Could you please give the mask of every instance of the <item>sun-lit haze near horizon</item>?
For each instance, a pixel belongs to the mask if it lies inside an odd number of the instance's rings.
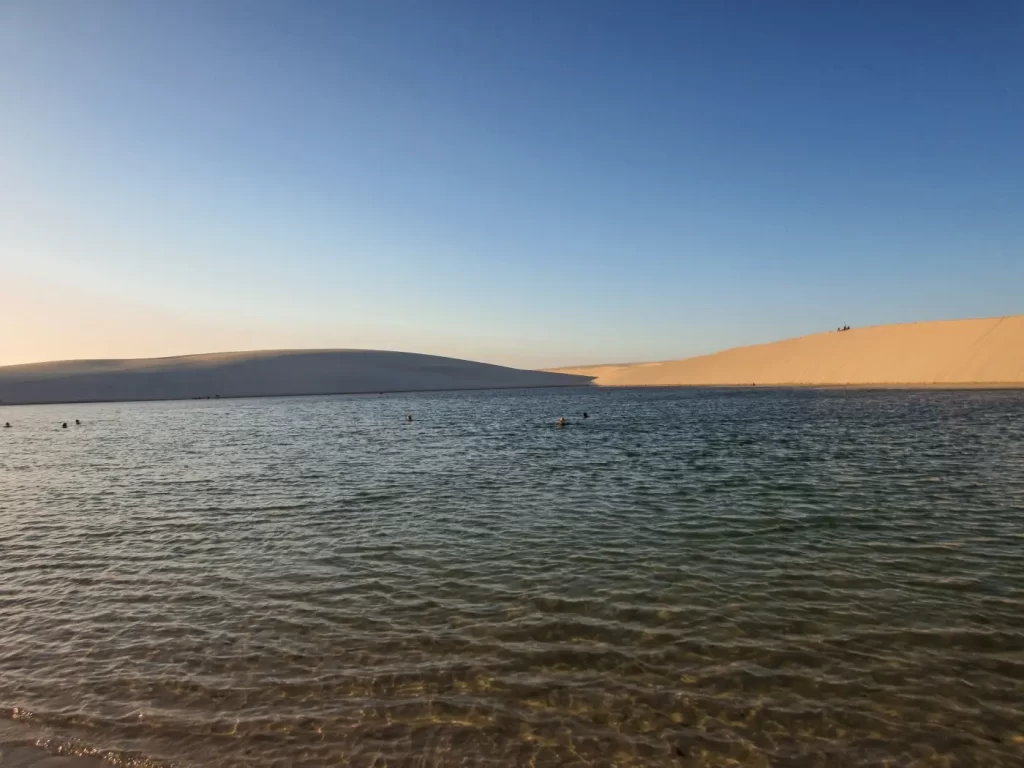
[[[404,350],[529,368],[672,359],[832,329],[841,324],[864,325],[1018,314],[1024,310],[1024,6],[1018,2],[784,3],[173,2],[169,3],[8,0],[0,4],[0,365],[58,359],[145,357],[245,349],[356,348]]]

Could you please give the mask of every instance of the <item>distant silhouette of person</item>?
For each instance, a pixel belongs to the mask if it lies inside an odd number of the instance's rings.
[[[559,418],[558,427],[561,428],[565,428],[566,424],[568,423],[564,417]]]
[[[589,417],[588,413],[587,412],[583,412],[582,417],[584,419],[588,419]]]
[[[407,415],[407,422],[411,423],[412,421],[413,423],[413,418],[411,414],[409,415]]]
[[[62,423],[62,428],[66,429],[68,426],[67,422],[63,422],[65,423]]]
[[[11,428],[11,424],[9,422],[5,422],[4,427],[5,428]]]
[[[76,425],[81,425],[81,424],[80,420],[76,419],[75,422]]]

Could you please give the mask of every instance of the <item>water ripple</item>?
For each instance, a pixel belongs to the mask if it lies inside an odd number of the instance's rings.
[[[0,764],[31,765],[47,755],[76,756],[81,766],[218,766],[337,765],[1017,766],[1024,759],[1024,392],[581,390],[6,408],[0,469]],[[557,431],[554,420],[584,411],[594,417]],[[83,427],[59,430],[72,411]]]

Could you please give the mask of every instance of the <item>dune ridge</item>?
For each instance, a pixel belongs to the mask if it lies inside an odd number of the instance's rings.
[[[875,326],[814,334],[776,342],[734,348],[708,355],[663,362],[557,368],[557,372],[588,376],[599,386],[912,386],[970,387],[975,386],[1024,386],[1024,314],[992,318],[940,321]]]
[[[185,399],[211,397],[247,397],[443,390],[568,386],[587,385],[588,379],[568,374],[527,370],[423,354],[369,350],[269,350],[141,359],[61,361],[0,367],[0,405],[24,404]]]

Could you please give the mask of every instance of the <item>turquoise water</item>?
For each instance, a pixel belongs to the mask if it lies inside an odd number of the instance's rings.
[[[237,766],[340,765],[1018,766],[1024,763],[1024,392],[728,390],[579,390],[0,408],[0,487],[0,754],[90,754],[121,765]]]

